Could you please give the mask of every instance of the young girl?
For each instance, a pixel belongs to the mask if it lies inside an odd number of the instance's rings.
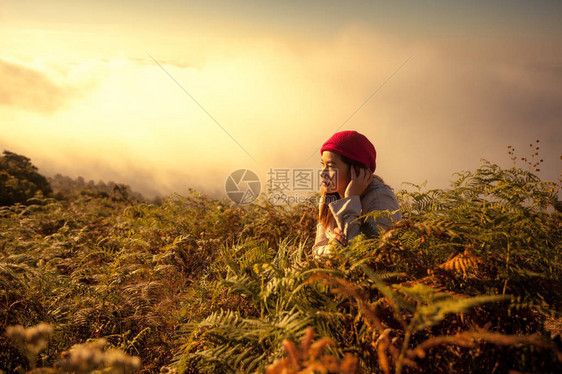
[[[363,135],[354,131],[343,131],[335,134],[325,142],[321,149],[322,179],[322,198],[320,204],[316,238],[313,248],[313,257],[320,257],[330,253],[329,241],[332,239],[345,246],[356,236],[362,232],[369,236],[373,236],[392,225],[392,222],[400,220],[401,216],[397,199],[391,188],[383,182],[381,178],[373,174],[376,168],[376,152],[372,143]],[[389,210],[392,214],[390,219],[383,217],[374,218],[370,217],[360,223],[356,218],[369,212]]]

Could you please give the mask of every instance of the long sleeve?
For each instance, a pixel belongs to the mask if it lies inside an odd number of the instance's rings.
[[[312,249],[313,257],[321,257],[329,254],[330,250],[329,239],[326,234],[327,234],[322,224],[318,223],[317,226],[315,243]]]
[[[373,216],[368,217],[362,224],[362,230],[369,236],[373,236],[392,226],[394,222],[401,220],[400,206],[394,193],[390,187],[381,182],[382,183],[377,183],[370,193],[366,194],[361,197],[362,207],[362,214],[379,211],[390,211],[390,217],[380,216],[375,219]]]
[[[393,223],[401,219],[401,215],[399,209],[399,204],[395,195],[391,188],[378,179],[375,179],[361,196],[351,196],[337,200],[328,205],[335,219],[336,224],[345,235],[349,241],[358,236],[361,232],[365,232],[369,236],[375,236],[381,231],[390,227]],[[318,223],[315,244],[313,248],[314,252],[320,255],[325,252],[329,252],[329,239],[331,235],[330,229],[326,230]],[[371,216],[362,222],[356,219],[360,216],[375,211],[388,211],[391,213],[390,219],[382,216],[375,218]]]
[[[360,233],[360,223],[357,219],[361,214],[362,207],[361,206],[361,201],[359,196],[351,196],[337,200],[329,204],[330,209],[336,221],[337,225],[345,235],[349,241]]]

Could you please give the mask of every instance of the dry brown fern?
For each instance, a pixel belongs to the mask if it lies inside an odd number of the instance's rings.
[[[475,255],[468,249],[463,252],[464,253],[459,253],[452,256],[444,263],[438,266],[438,268],[443,269],[456,274],[461,274],[464,278],[471,277],[479,278],[479,267],[483,262],[480,258]]]
[[[285,374],[326,373],[357,374],[362,373],[357,358],[348,353],[342,360],[335,356],[327,354],[324,351],[328,345],[333,345],[334,341],[326,337],[313,341],[314,335],[314,331],[311,327],[307,327],[299,348],[290,340],[283,340],[282,343],[286,353],[286,358],[276,360],[266,368],[266,374]]]

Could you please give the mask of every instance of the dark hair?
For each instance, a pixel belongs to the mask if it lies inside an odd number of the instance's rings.
[[[323,226],[326,229],[334,219],[334,218],[329,208],[328,204],[343,197],[337,192],[329,193],[323,187],[322,191],[321,202],[319,209],[318,220]],[[357,169],[365,169],[371,171],[366,165],[362,163],[348,158],[338,153],[338,155],[342,161],[350,167],[350,173],[352,167],[355,168],[356,174],[359,170]]]

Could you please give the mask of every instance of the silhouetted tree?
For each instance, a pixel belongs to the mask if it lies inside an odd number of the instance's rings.
[[[29,158],[9,151],[4,151],[0,159],[0,206],[11,205],[15,203],[24,203],[29,199],[40,194],[44,196],[49,195],[52,191],[51,187],[46,178],[38,173],[38,169],[32,164]]]

